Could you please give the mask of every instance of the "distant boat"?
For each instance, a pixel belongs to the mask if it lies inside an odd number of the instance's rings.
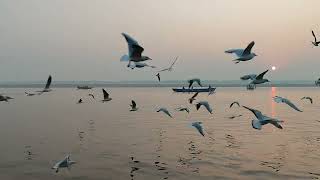
[[[84,86],[77,86],[77,89],[84,89],[82,90],[92,89],[94,87]]]
[[[215,91],[217,89],[214,87],[208,86],[210,87],[198,87],[184,88],[186,87],[178,88],[173,88],[171,89],[175,92],[200,92],[198,93],[203,92],[211,92],[211,93]]]

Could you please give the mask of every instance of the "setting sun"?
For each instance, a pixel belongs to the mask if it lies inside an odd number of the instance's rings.
[[[276,67],[274,66],[272,66],[272,70],[275,71],[276,69]]]

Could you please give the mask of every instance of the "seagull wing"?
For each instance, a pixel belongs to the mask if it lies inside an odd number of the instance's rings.
[[[203,103],[203,104],[210,113],[212,114],[212,109],[209,104],[210,103],[207,102]]]
[[[262,125],[260,121],[255,119],[256,120],[252,120],[252,127],[255,129],[261,130],[262,129]]]
[[[136,58],[140,58],[142,53],[144,50],[144,48],[139,45],[132,45],[132,52],[131,57]]]
[[[198,92],[194,94],[191,98],[193,99],[198,96],[199,92]]]
[[[225,53],[234,53],[238,56],[242,56],[242,55],[244,51],[243,49],[229,49],[231,50],[226,50]]]
[[[256,79],[263,79],[263,76],[270,70],[267,70],[257,76]]]
[[[312,34],[315,40],[316,43],[317,41],[317,40],[313,30],[312,29]]]
[[[128,34],[124,33],[121,34],[125,37],[125,38],[127,42],[128,45],[129,57],[132,57],[133,51],[134,51],[132,46],[134,45],[138,45],[139,46],[138,42],[130,36]]]
[[[296,110],[297,111],[302,112],[302,110],[301,110],[293,104],[290,100],[286,99],[283,99],[283,102],[290,106],[292,108]]]
[[[253,40],[245,49],[242,54],[242,56],[248,55],[251,54],[251,50],[255,43]]]
[[[279,121],[275,120],[268,120],[268,124],[269,123],[280,129],[284,129],[283,128],[279,123]]]
[[[45,89],[49,89],[52,81],[52,77],[50,74],[47,80],[47,82],[45,86]]]
[[[103,90],[102,88],[104,99],[108,99],[109,97],[109,95],[104,88]]]
[[[200,122],[196,122],[191,124],[193,125],[191,126],[194,126],[202,136],[204,136],[203,127],[202,127]]]
[[[235,102],[237,101],[234,102],[230,104],[230,108],[235,104],[237,104],[240,108],[240,106],[239,102]]]
[[[264,117],[261,112],[261,111],[254,109],[244,106],[241,106],[251,111],[258,119],[259,120],[263,120],[264,118]]]
[[[178,56],[177,56],[174,61],[171,65],[169,69],[171,69],[174,65],[178,59]]]
[[[131,107],[134,108],[136,108],[136,102],[133,100],[131,101],[132,103]]]

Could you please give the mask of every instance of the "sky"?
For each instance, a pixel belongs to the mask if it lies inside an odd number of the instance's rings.
[[[311,43],[312,39],[311,30],[318,34],[320,41],[320,0],[243,0],[239,1],[231,0],[163,0],[159,1],[141,0],[47,0],[0,0],[0,81],[31,81],[46,80],[48,75],[52,75],[54,80],[69,81],[76,80],[128,81],[155,80],[156,69],[147,68],[131,70],[126,67],[126,63],[119,61],[120,57],[127,52],[127,45],[120,33],[124,32],[135,38],[145,49],[144,54],[152,58],[149,64],[156,66],[160,69],[169,66],[175,56],[180,56],[173,72],[167,72],[160,74],[163,80],[184,80],[195,77],[207,80],[237,80],[242,75],[262,72],[276,65],[277,70],[268,73],[266,77],[272,80],[314,80],[320,77],[319,69],[320,65],[320,47],[312,47]],[[231,48],[245,48],[253,39],[256,43],[252,50],[258,55],[253,61],[235,64],[231,61],[236,57],[223,52]]]

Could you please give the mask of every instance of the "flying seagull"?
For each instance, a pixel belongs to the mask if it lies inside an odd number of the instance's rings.
[[[157,68],[154,66],[146,64],[148,63],[138,62],[134,62],[132,63],[127,67],[130,67],[132,69],[138,68],[142,68],[146,67]]]
[[[8,102],[8,100],[13,99],[15,98],[13,98],[8,96],[0,95],[0,101],[3,101]]]
[[[224,52],[227,53],[232,53],[236,54],[236,55],[238,58],[234,60],[236,64],[242,61],[248,61],[252,59],[256,56],[257,56],[256,54],[251,52],[252,48],[255,44],[255,42],[253,41],[244,49],[231,49]]]
[[[195,99],[199,93],[198,92],[196,93],[190,98],[189,99],[189,103],[192,104],[194,100],[197,100]]]
[[[301,99],[301,100],[305,99],[309,100],[312,105],[313,103],[313,99],[310,97],[304,97],[302,98]]]
[[[82,103],[83,101],[84,100],[80,99],[78,100],[78,104]]]
[[[123,61],[129,61],[128,68],[130,65],[130,61],[137,62],[143,61],[150,60],[152,59],[147,56],[142,56],[142,52],[144,51],[144,48],[140,46],[138,42],[126,33],[122,33],[122,34],[126,40],[128,45],[128,55],[123,55],[120,60]]]
[[[190,113],[190,110],[186,107],[180,107],[175,109],[178,111],[187,111],[185,112]]]
[[[194,122],[193,121],[192,126],[195,127],[202,136],[205,136],[204,133],[202,125],[202,122]]]
[[[156,73],[158,74],[156,75],[158,79],[159,83],[160,81],[160,73]]]
[[[170,117],[173,118],[172,116],[166,108],[161,108],[156,112],[162,112],[166,114]]]
[[[270,70],[267,70],[265,71],[260,74],[253,80],[252,81],[250,84],[254,84],[254,85],[258,84],[262,84],[266,82],[271,82],[267,79],[264,79],[263,76]]]
[[[292,108],[296,110],[296,111],[303,112],[302,110],[301,110],[297,107],[289,100],[285,98],[279,96],[275,96],[274,98],[273,96],[274,101],[278,103],[284,103],[288,105]]]
[[[242,80],[250,80],[248,79],[253,80],[258,76],[256,74],[248,74],[250,75],[245,75],[239,78]]]
[[[76,163],[76,162],[71,160],[70,157],[70,155],[69,155],[65,157],[66,158],[56,163],[52,168],[53,170],[54,168],[56,173],[60,172],[59,171],[59,168],[69,168],[67,169],[71,168],[71,165]]]
[[[109,97],[109,93],[106,93],[108,92],[104,89],[102,89],[104,98],[102,101],[103,102],[111,101],[113,99]]]
[[[39,92],[39,96],[40,95],[45,92],[49,92],[53,90],[50,89],[50,86],[52,81],[52,77],[50,74],[47,80],[47,82],[44,89],[41,91],[36,91]]]
[[[280,123],[282,122],[284,122],[277,119],[271,118],[264,115],[258,110],[254,109],[244,106],[243,107],[249,110],[254,114],[257,119],[252,120],[252,127],[255,129],[261,130],[263,125],[269,124],[269,123],[280,129],[283,129]]]
[[[195,81],[198,85],[202,87],[201,80],[199,78],[196,78],[188,80],[189,86],[189,88],[192,86]]]
[[[178,59],[178,55],[170,66],[169,68],[165,68],[157,72],[169,71],[170,73],[173,69],[174,64],[175,64]]]
[[[235,101],[236,102],[232,102],[229,107],[230,108],[235,104],[237,104],[239,108],[240,106],[239,102]]]
[[[37,95],[35,93],[31,93],[25,92],[26,96],[32,96]]]
[[[196,108],[198,111],[200,107],[203,106],[208,110],[208,113],[209,111],[211,115],[212,114],[212,110],[213,111],[208,102],[206,101],[201,101],[196,104]]]
[[[130,105],[131,109],[130,111],[137,111],[138,109],[135,101],[133,100],[132,100]]]
[[[311,43],[315,46],[318,46],[320,43],[320,41],[317,41],[317,39],[313,30],[312,29],[312,34],[314,38],[314,42]]]
[[[96,97],[92,94],[88,94],[88,96],[91,96],[94,100],[95,98]]]

